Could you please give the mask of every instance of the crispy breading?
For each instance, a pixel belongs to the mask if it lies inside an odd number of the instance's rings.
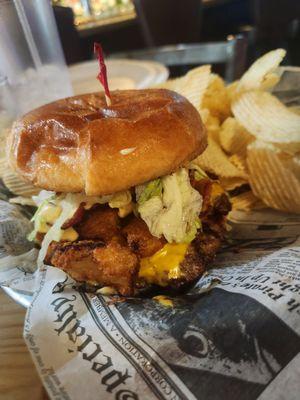
[[[108,244],[98,241],[60,242],[61,243],[52,242],[49,248],[44,262],[59,268],[63,270],[75,280],[81,282],[86,282],[98,286],[112,286],[121,294],[125,296],[129,296],[134,294],[134,285],[138,269],[138,258],[127,246],[123,246],[118,239],[112,239]]]
[[[163,238],[157,238],[152,235],[149,230],[146,224],[141,218],[133,217],[129,223],[122,229],[122,232],[126,238],[130,249],[141,257],[148,257],[152,255],[162,248],[167,241]]]
[[[181,275],[180,278],[170,280],[170,287],[178,288],[194,281],[202,275],[206,269],[206,264],[203,258],[199,256],[199,255],[193,242],[189,246],[184,259],[181,263],[180,266]]]
[[[212,261],[220,247],[222,242],[220,237],[218,233],[214,233],[210,234],[202,232],[200,232],[197,236],[195,240],[194,245],[197,251],[199,257],[206,263]]]
[[[93,273],[96,273],[96,266],[92,256],[93,250],[98,247],[103,247],[104,243],[100,241],[87,241],[71,242],[67,241],[63,242],[53,242],[49,246],[44,261],[46,264],[55,266],[62,269],[67,272],[76,280],[81,281],[85,280],[94,281]]]
[[[180,267],[181,274],[180,278],[170,280],[170,286],[176,288],[193,282],[199,278],[203,274],[207,268],[209,264],[214,258],[221,245],[221,239],[214,234],[208,234],[200,232],[196,237],[196,238],[189,246],[187,252],[183,261],[181,262]]]
[[[218,214],[225,216],[231,211],[232,207],[231,203],[227,194],[225,193],[223,193],[217,197],[216,198],[213,204],[214,211]]]
[[[98,205],[93,207],[89,210],[85,212],[85,214],[79,224],[73,227],[78,233],[80,239],[85,240],[102,240],[107,242],[114,236],[118,234],[119,230],[119,218],[116,209],[112,209],[107,206],[102,206]]]

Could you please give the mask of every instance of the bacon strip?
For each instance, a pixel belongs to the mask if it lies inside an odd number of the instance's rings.
[[[85,213],[85,211],[84,207],[86,203],[82,202],[79,206],[77,210],[75,212],[72,217],[65,221],[61,228],[62,229],[64,230],[74,226],[75,225],[81,222]]]

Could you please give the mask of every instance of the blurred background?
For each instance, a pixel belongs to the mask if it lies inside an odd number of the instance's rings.
[[[100,41],[108,54],[124,51],[174,44],[202,43],[209,42],[224,41],[231,35],[241,34],[247,38],[248,43],[247,60],[248,64],[265,52],[277,47],[284,47],[288,52],[285,62],[290,65],[300,65],[300,0],[295,0],[53,0],[52,4],[67,64],[86,60],[92,57],[92,46],[94,41]]]
[[[294,66],[300,66],[300,0],[0,0],[0,121],[7,121],[7,115],[14,117],[42,104],[67,96],[101,90],[95,78],[98,68],[93,51],[93,42],[101,42],[106,57],[110,89],[144,88],[164,82],[167,78],[183,75],[191,68],[203,64],[211,64],[213,71],[218,73],[228,82],[238,79],[252,62],[267,51],[280,47],[288,51],[283,64]]]

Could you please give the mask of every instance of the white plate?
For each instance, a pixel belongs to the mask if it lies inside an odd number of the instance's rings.
[[[109,85],[111,90],[120,89],[142,89],[157,84],[162,83],[167,80],[169,73],[168,69],[163,65],[157,62],[136,60],[118,59],[111,60],[107,60],[106,62]],[[70,76],[75,95],[76,94],[80,94],[98,91],[101,90],[101,85],[96,79],[99,69],[97,60],[93,60],[77,64],[69,67]]]

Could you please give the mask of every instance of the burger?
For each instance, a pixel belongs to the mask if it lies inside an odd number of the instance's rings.
[[[15,122],[12,128],[8,142],[8,152],[11,165],[23,179],[42,189],[39,195],[34,198],[38,208],[33,218],[34,229],[29,238],[40,246],[38,264],[54,266],[64,271],[75,280],[86,284],[96,289],[110,288],[120,295],[133,296],[143,289],[155,286],[178,289],[193,282],[202,275],[211,262],[220,247],[226,231],[226,216],[230,209],[229,199],[217,181],[210,178],[193,161],[207,146],[206,132],[198,112],[187,99],[172,91],[160,89],[112,91],[112,105],[108,107],[103,94],[98,93],[75,96],[50,103],[30,112]]]

